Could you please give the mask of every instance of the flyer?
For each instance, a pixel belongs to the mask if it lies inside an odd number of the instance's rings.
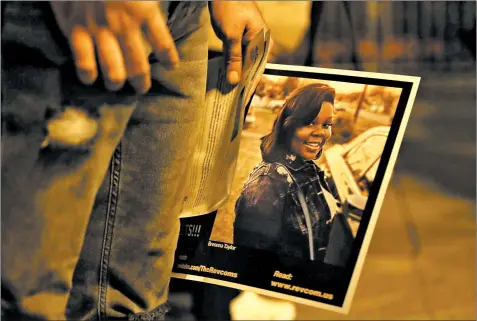
[[[216,176],[215,180],[219,186],[222,180],[232,180],[231,187],[217,190],[226,201],[208,212],[182,218],[180,235],[173,270],[173,277],[225,286],[347,314],[349,310],[399,151],[420,81],[419,77],[308,67],[267,64],[256,88],[239,131],[240,143],[235,155],[227,155],[236,158],[222,176]]]

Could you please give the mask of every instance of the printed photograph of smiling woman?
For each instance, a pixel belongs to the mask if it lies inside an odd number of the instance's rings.
[[[271,251],[284,255],[305,259],[324,261],[333,218],[339,208],[339,197],[333,185],[328,183],[324,173],[314,162],[322,155],[324,145],[331,138],[334,113],[335,90],[331,87],[323,84],[309,84],[295,90],[287,97],[270,133],[262,138],[261,149],[262,161],[252,172],[236,202],[233,243],[238,246],[249,247]]]
[[[249,122],[243,133],[236,173],[229,203],[218,212],[210,240],[232,243],[238,247],[254,248],[311,261],[319,261],[335,265],[344,265],[352,245],[384,147],[400,94],[392,88],[352,83],[280,76],[264,75],[251,105],[255,122]]]

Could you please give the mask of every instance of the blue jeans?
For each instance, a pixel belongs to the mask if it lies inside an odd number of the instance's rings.
[[[151,65],[154,82],[151,90],[146,96],[137,96],[126,89],[118,93],[109,93],[99,86],[86,87],[78,83],[73,72],[65,43],[51,21],[52,17],[46,3],[21,3],[7,4],[2,35],[2,145],[1,165],[2,255],[2,313],[5,317],[55,320],[74,319],[97,319],[163,320],[167,294],[179,229],[179,208],[183,193],[181,180],[188,167],[188,161],[193,149],[205,93],[207,66],[207,32],[208,14],[205,3],[180,2],[168,17],[168,23],[181,58],[179,67],[172,71],[155,64]],[[91,144],[80,150],[72,148],[48,150],[40,148],[45,135],[45,115],[66,107],[79,108],[93,113],[98,120],[99,131]]]

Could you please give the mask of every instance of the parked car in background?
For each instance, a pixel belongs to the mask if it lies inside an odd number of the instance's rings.
[[[324,151],[325,165],[324,169],[333,181],[339,194],[346,215],[352,220],[359,221],[365,208],[370,189],[374,181],[384,147],[389,134],[390,126],[379,126],[367,130],[347,143],[343,144],[336,144]]]

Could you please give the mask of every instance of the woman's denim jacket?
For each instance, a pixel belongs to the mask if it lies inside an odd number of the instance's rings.
[[[312,228],[314,255],[316,259],[322,261],[327,247],[331,225],[331,210],[322,191],[330,193],[338,200],[336,190],[322,170],[311,161],[302,161],[295,159],[287,159],[287,160],[275,163],[262,162],[253,170],[244,186],[243,190],[235,205],[234,244],[242,246],[268,250],[281,254],[310,260],[310,249],[307,226],[304,212],[301,207],[297,192],[297,185],[301,188],[308,208]]]

